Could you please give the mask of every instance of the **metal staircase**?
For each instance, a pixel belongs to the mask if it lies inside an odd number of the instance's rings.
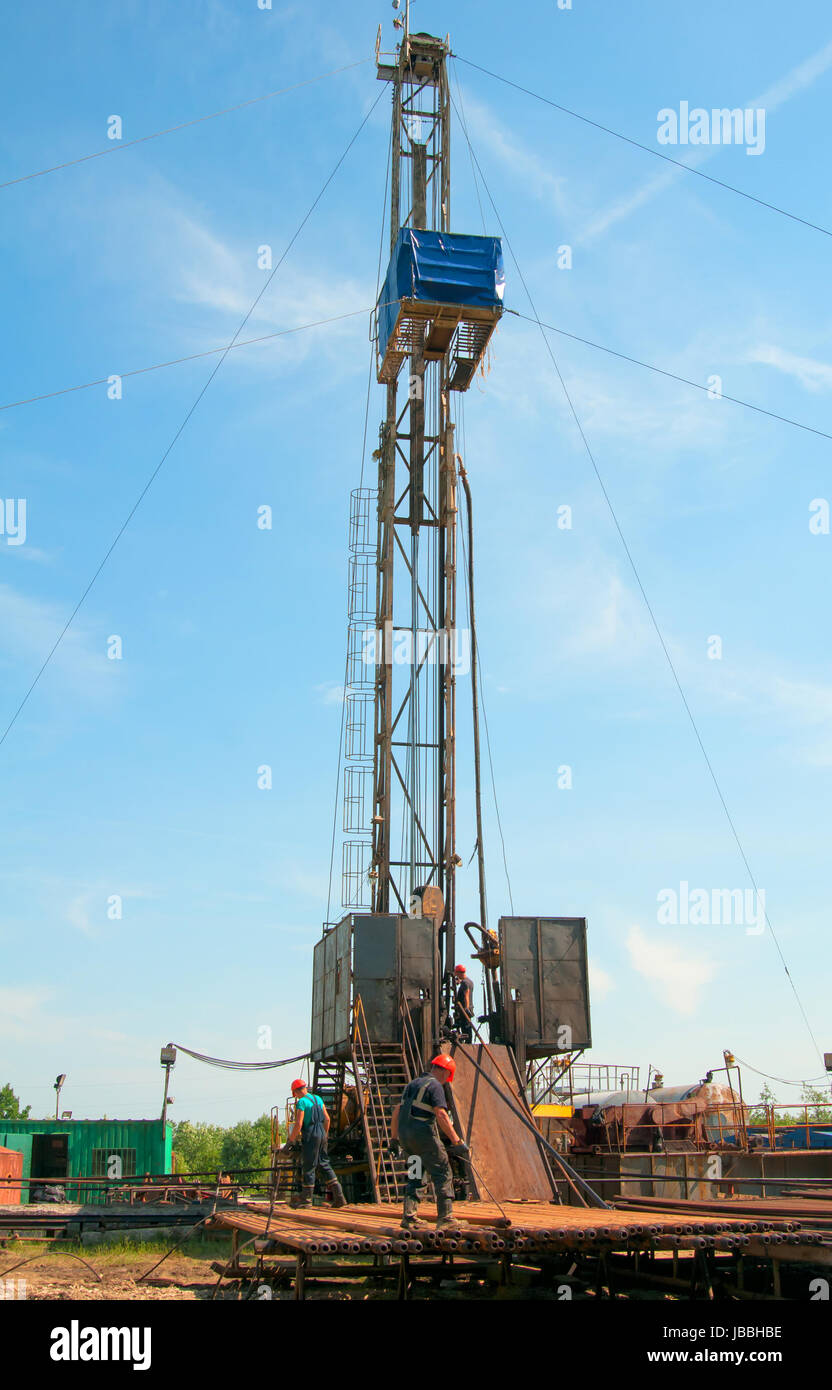
[[[312,1091],[321,1098],[330,1115],[333,1126],[332,1136],[338,1134],[338,1119],[344,1094],[346,1063],[342,1060],[322,1060],[316,1062],[314,1068]]]
[[[405,1047],[402,1043],[378,1043],[370,1038],[360,997],[355,1002],[352,1043],[352,1064],[360,1100],[373,1200],[377,1202],[396,1202],[402,1199],[407,1178],[405,1158],[393,1156],[389,1150],[392,1114],[401,1099],[403,1090],[414,1074]]]

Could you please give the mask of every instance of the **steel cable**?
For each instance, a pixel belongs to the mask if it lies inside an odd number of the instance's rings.
[[[4,743],[82,606],[134,516],[220,369],[228,354],[279,270],[345,159],[369,120],[383,93],[383,88],[366,113],[290,239],[279,259],[247,311],[231,341],[210,374],[190,407],[159,462],[151,473],[102,559],[0,737],[0,746]]]

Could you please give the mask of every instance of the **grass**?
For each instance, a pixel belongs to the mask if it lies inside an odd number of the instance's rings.
[[[108,1244],[88,1246],[72,1240],[35,1242],[9,1241],[0,1251],[0,1273],[5,1265],[13,1262],[9,1257],[25,1258],[44,1255],[80,1255],[92,1265],[113,1265],[131,1262],[149,1263],[167,1253],[174,1244],[174,1239],[169,1237],[138,1242],[125,1238]],[[200,1260],[227,1258],[231,1250],[231,1234],[218,1238],[198,1235],[187,1240],[172,1253],[174,1258],[179,1256]]]

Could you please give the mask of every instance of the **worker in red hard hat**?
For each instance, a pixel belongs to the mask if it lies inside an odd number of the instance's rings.
[[[467,973],[464,965],[459,964],[454,967],[454,1000],[455,1004],[454,1025],[469,1044],[473,1040],[473,1031],[472,1026],[474,985]]]
[[[287,1148],[300,1140],[302,1155],[302,1192],[299,1207],[308,1207],[312,1205],[316,1176],[319,1170],[326,1183],[334,1207],[342,1207],[347,1204],[343,1191],[329,1160],[327,1144],[330,1121],[329,1114],[320,1097],[308,1091],[307,1083],[301,1079],[296,1079],[291,1086],[295,1109],[295,1118],[287,1143]]]
[[[401,1227],[409,1229],[417,1225],[418,1192],[426,1174],[430,1177],[436,1197],[437,1209],[436,1230],[452,1227],[453,1181],[450,1163],[444,1147],[440,1141],[438,1130],[450,1141],[451,1153],[460,1158],[468,1156],[468,1147],[457,1134],[450,1117],[445,1089],[452,1082],[455,1072],[455,1063],[450,1056],[440,1054],[435,1056],[426,1072],[409,1083],[392,1117],[393,1147],[402,1149],[408,1160],[408,1177]]]

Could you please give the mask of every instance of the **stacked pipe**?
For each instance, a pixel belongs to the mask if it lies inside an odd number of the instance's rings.
[[[629,1196],[615,1199],[616,1209],[634,1211],[662,1211],[683,1212],[691,1216],[698,1213],[704,1216],[730,1214],[734,1216],[756,1219],[765,1224],[773,1223],[832,1228],[832,1211],[828,1202],[823,1199],[800,1197],[734,1197],[709,1200],[695,1199],[670,1199],[642,1196]]]
[[[210,1223],[212,1227],[236,1230],[274,1242],[275,1246],[301,1254],[371,1254],[375,1255],[420,1253],[423,1247],[420,1242],[408,1238],[398,1229],[392,1237],[380,1233],[363,1234],[352,1227],[344,1229],[322,1227],[318,1231],[295,1219],[300,1214],[292,1210],[288,1218],[277,1212],[269,1222],[267,1214],[241,1211],[218,1212]]]
[[[686,1250],[740,1250],[753,1241],[767,1246],[819,1242],[824,1236],[797,1228],[797,1222],[760,1216],[753,1221],[741,1215],[675,1211],[586,1210],[541,1203],[506,1204],[513,1214],[509,1217],[493,1203],[456,1204],[453,1229],[440,1231],[426,1223],[405,1234],[398,1225],[398,1208],[367,1204],[336,1210],[325,1208],[276,1208],[267,1235],[279,1245],[293,1250],[292,1241],[340,1242],[336,1248],[346,1251],[349,1240],[367,1242],[362,1248],[380,1254],[379,1242],[389,1242],[389,1252],[411,1253],[474,1254],[497,1257],[505,1253],[522,1252],[529,1256],[606,1248]],[[229,1227],[265,1232],[267,1216],[261,1211],[217,1213],[216,1222]],[[428,1221],[436,1220],[435,1206],[424,1204],[419,1211]]]

